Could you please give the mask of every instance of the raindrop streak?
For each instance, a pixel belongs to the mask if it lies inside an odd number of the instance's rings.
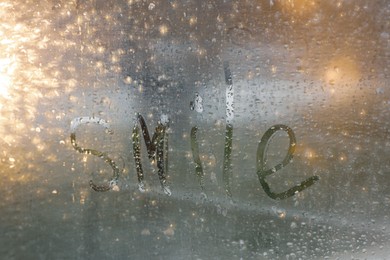
[[[260,183],[267,195],[273,199],[278,200],[286,199],[295,195],[295,193],[300,192],[312,185],[319,180],[319,176],[314,176],[310,177],[304,181],[299,185],[294,186],[286,191],[280,193],[276,193],[272,192],[268,184],[265,179],[267,176],[272,174],[280,170],[285,166],[292,160],[296,145],[296,140],[295,135],[292,129],[285,125],[279,124],[273,126],[269,128],[263,136],[258,146],[257,155],[257,173]],[[282,162],[273,167],[269,169],[265,169],[266,161],[266,153],[268,146],[268,144],[273,135],[279,130],[283,130],[288,134],[290,141],[288,152]]]
[[[193,158],[195,165],[195,172],[202,190],[204,190],[204,173],[202,165],[199,154],[199,147],[196,136],[198,128],[196,126],[191,129],[191,146]]]
[[[139,114],[137,114],[137,120],[141,127],[143,136],[147,150],[148,154],[150,160],[154,161],[157,159],[158,176],[163,190],[166,195],[171,195],[171,192],[169,188],[166,183],[166,177],[167,163],[164,157],[164,146],[166,135],[167,124],[163,124],[163,123],[159,121],[151,140],[144,118]],[[136,123],[133,129],[132,139],[133,143],[134,159],[135,159],[137,175],[138,179],[139,190],[144,193],[145,189],[143,180],[144,178],[143,170],[141,160],[141,153],[139,132],[139,128]],[[165,155],[168,155],[168,150],[166,148]]]
[[[232,150],[232,148],[233,126],[229,124],[227,126],[226,124],[225,141],[224,155],[223,170],[223,179],[225,187],[226,194],[230,197],[232,196],[230,186],[230,178],[232,174],[231,154]]]
[[[231,125],[234,118],[234,103],[233,105],[234,99],[234,95],[233,86],[232,77],[228,62],[224,62],[224,67],[225,81],[227,85],[226,92],[226,123],[229,125]]]
[[[229,64],[226,60],[223,65],[224,65],[225,83],[227,84],[226,93],[226,121],[225,144],[224,152],[223,173],[223,179],[226,193],[230,197],[232,196],[230,186],[230,178],[232,175],[232,169],[231,158],[232,146],[233,128],[232,124],[234,117],[234,97],[233,84],[231,72],[229,66]]]
[[[74,149],[79,152],[85,154],[91,154],[100,157],[105,162],[109,164],[113,170],[113,176],[107,185],[98,185],[94,184],[92,180],[90,180],[90,187],[94,190],[100,192],[104,192],[109,190],[116,186],[118,181],[119,175],[119,169],[113,160],[104,153],[96,150],[87,148],[83,148],[78,145],[76,141],[76,128],[82,124],[94,123],[103,126],[111,134],[112,132],[109,127],[109,124],[105,120],[95,117],[80,117],[72,120],[71,123],[71,142]]]

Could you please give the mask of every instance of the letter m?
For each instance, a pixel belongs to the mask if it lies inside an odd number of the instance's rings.
[[[161,185],[163,190],[168,196],[172,193],[166,183],[166,177],[167,169],[166,160],[168,149],[166,149],[164,157],[164,143],[168,144],[167,143],[166,133],[167,125],[159,121],[151,140],[144,118],[139,114],[137,114],[137,121],[133,129],[132,138],[134,157],[135,161],[138,180],[139,189],[141,192],[145,192],[144,177],[141,159],[140,130],[138,124],[140,125],[147,150],[149,159],[153,162],[157,161],[158,174]]]

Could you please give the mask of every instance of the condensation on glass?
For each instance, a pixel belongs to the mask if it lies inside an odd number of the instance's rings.
[[[152,1],[140,0],[33,0],[17,1],[5,0],[0,2],[0,196],[0,254],[5,259],[342,259],[385,259],[389,256],[390,218],[390,3],[385,0],[366,1],[334,0],[326,1],[304,0],[203,1],[187,0]]]

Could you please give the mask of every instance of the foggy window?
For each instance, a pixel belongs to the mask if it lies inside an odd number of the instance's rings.
[[[5,259],[389,259],[390,221],[390,2],[385,0],[364,1],[360,0],[219,0],[207,1],[185,0],[2,0],[0,4],[0,168],[0,255]]]

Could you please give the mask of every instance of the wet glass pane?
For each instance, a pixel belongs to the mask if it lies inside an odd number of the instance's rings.
[[[389,254],[390,224],[390,3],[385,0],[366,1],[334,0],[325,1],[305,0],[222,0],[206,1],[184,0],[155,1],[137,0],[3,0],[0,4],[0,233],[0,253],[3,259],[349,259],[387,259]]]

